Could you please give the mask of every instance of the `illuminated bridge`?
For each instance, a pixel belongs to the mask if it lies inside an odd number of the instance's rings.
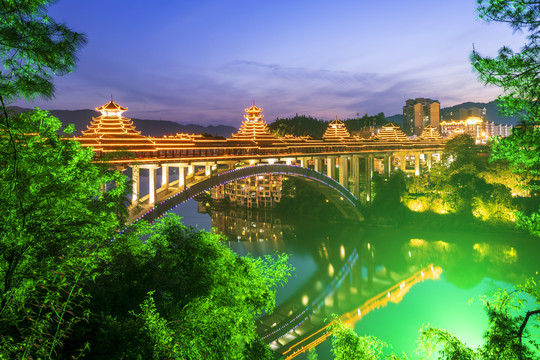
[[[238,132],[229,138],[206,137],[202,135],[179,134],[161,137],[146,137],[136,130],[131,120],[121,115],[128,109],[115,103],[111,96],[111,101],[95,110],[101,111],[101,116],[95,117],[81,136],[74,138],[84,146],[93,148],[98,158],[121,170],[131,168],[133,184],[132,199],[133,208],[132,215],[136,217],[175,195],[179,198],[190,198],[199,189],[207,189],[212,186],[255,174],[284,173],[312,179],[333,189],[332,193],[352,204],[359,204],[356,199],[369,202],[371,197],[371,181],[374,171],[388,176],[395,168],[414,175],[419,175],[423,169],[429,169],[433,161],[438,161],[445,142],[435,128],[428,125],[418,139],[409,139],[397,126],[390,124],[383,126],[379,133],[367,139],[350,135],[343,122],[337,119],[330,123],[322,139],[289,136],[277,137],[270,133],[261,113],[262,109],[255,106],[245,109],[246,115]],[[148,176],[148,195],[140,197],[140,174]],[[177,180],[171,178],[171,169],[178,173]],[[251,170],[235,171],[248,166]],[[158,185],[158,168],[161,174]],[[265,165],[266,167],[254,167],[254,165]]]

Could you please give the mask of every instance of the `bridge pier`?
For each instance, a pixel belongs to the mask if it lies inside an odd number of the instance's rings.
[[[402,172],[405,173],[406,173],[407,157],[407,155],[405,154],[401,154],[399,155],[400,159],[400,167]]]
[[[370,203],[372,199],[371,200],[372,195],[371,188],[371,182],[373,175],[373,167],[374,157],[371,153],[366,157],[365,162],[365,181],[366,199],[366,203]]]
[[[383,164],[384,170],[384,175],[385,177],[389,177],[391,175],[392,171],[392,156],[389,154],[384,154]]]
[[[130,166],[132,170],[132,192],[131,201],[133,205],[139,204],[138,203],[140,188],[140,177],[139,166],[135,165],[130,165]]]
[[[415,173],[414,171],[415,176],[419,176],[420,174],[420,153],[418,152],[416,152],[412,155],[414,155],[415,166],[414,168]]]
[[[161,187],[165,189],[167,189],[169,186],[169,165],[167,164],[162,164],[161,185]]]
[[[324,159],[319,157],[314,157],[314,170],[318,172],[322,172],[323,168],[323,163]]]
[[[351,174],[353,185],[352,192],[354,196],[358,199],[360,198],[360,157],[357,155],[352,155],[351,160]]]
[[[348,172],[348,155],[344,155],[339,157],[339,182],[343,187],[348,188],[348,181],[349,177]]]
[[[336,180],[336,159],[338,159],[334,156],[328,156],[326,160],[327,162],[327,176],[335,180]]]
[[[151,205],[155,203],[157,190],[156,187],[156,171],[158,167],[158,165],[147,165],[146,168],[148,168],[149,172],[149,185],[148,183],[149,189],[149,204]]]

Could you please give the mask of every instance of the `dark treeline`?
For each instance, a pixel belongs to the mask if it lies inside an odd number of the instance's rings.
[[[295,116],[288,118],[278,118],[273,122],[269,124],[270,131],[277,136],[293,135],[294,136],[309,136],[315,139],[321,139],[330,122],[325,120],[318,119],[311,116],[301,115],[296,114]],[[370,116],[366,113],[362,118],[358,114],[356,118],[350,118],[343,120],[349,132],[358,131],[373,126],[380,126],[388,123],[383,112],[379,113],[379,114]]]

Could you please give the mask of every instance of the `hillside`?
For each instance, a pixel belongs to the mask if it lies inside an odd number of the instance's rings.
[[[203,126],[194,124],[183,125],[172,121],[158,120],[148,120],[133,118],[133,123],[136,128],[142,135],[149,136],[157,136],[169,135],[179,133],[190,133],[201,134],[206,133],[219,136],[229,137],[238,130],[232,126],[218,125]],[[80,135],[82,130],[86,130],[86,126],[90,124],[92,118],[101,115],[97,111],[87,109],[83,110],[51,110],[50,113],[61,121],[64,125],[73,124],[76,129],[76,135]],[[28,111],[28,109],[17,107],[9,107],[9,109],[17,112]]]

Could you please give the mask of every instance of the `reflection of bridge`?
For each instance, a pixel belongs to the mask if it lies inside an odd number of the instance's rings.
[[[238,133],[227,139],[181,134],[159,138],[142,136],[134,127],[131,121],[121,115],[128,109],[118,105],[112,101],[96,109],[103,114],[94,119],[82,136],[75,138],[84,146],[93,147],[97,158],[119,168],[132,167],[133,190],[132,202],[147,209],[175,194],[194,187],[194,183],[210,180],[221,172],[227,172],[246,165],[265,164],[269,165],[280,164],[312,169],[308,177],[317,178],[319,182],[337,188],[334,183],[313,174],[324,173],[352,193],[353,197],[369,201],[371,196],[371,179],[375,171],[388,175],[396,168],[418,175],[424,167],[430,168],[433,159],[438,160],[444,143],[436,129],[428,126],[418,139],[410,140],[395,126],[391,124],[383,127],[379,134],[366,139],[350,135],[342,121],[336,120],[332,122],[321,140],[294,136],[277,137],[269,132],[260,109],[254,105],[246,110],[245,120]],[[139,198],[140,171],[148,172],[148,196]],[[178,167],[178,179],[171,181],[169,169]],[[161,167],[161,186],[157,184],[156,170]],[[299,171],[293,175],[307,176]]]
[[[340,316],[338,319],[347,324],[352,326],[364,316],[371,312],[387,305],[391,302],[395,303],[399,303],[412,286],[427,279],[438,279],[442,271],[441,267],[434,267],[430,265],[405,279],[384,290],[366,301],[361,305],[350,311]],[[291,359],[319,345],[332,335],[332,323],[321,326],[318,330],[309,330],[300,335],[295,328],[290,332],[291,341],[286,344],[285,349],[280,349],[285,359]]]

